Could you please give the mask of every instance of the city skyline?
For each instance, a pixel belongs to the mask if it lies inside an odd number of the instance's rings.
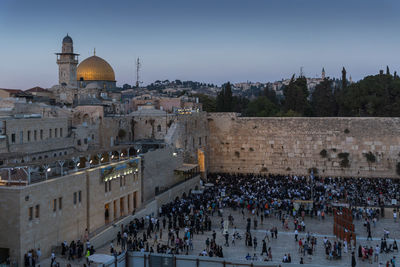
[[[265,82],[288,78],[302,67],[306,75],[312,77],[319,75],[323,66],[328,77],[340,77],[340,69],[344,66],[355,81],[367,75],[374,74],[388,65],[392,71],[399,68],[396,45],[400,39],[396,34],[400,20],[396,14],[400,4],[394,1],[336,1],[328,4],[315,1],[229,1],[190,3],[184,1],[154,2],[137,1],[133,2],[123,1],[110,2],[104,1],[69,1],[67,5],[52,1],[15,1],[5,0],[0,3],[0,37],[3,41],[1,46],[4,51],[0,65],[0,87],[26,89],[34,86],[49,87],[56,84],[58,79],[55,53],[60,52],[62,39],[67,33],[73,38],[75,51],[80,54],[80,61],[92,55],[94,47],[99,56],[107,60],[115,70],[118,85],[135,83],[134,63],[139,56],[143,62],[142,79],[145,85],[156,80],[175,79],[221,84],[227,81],[236,82],[253,81]]]

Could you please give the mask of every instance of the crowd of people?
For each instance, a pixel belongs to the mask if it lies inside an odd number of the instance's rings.
[[[279,238],[277,226],[267,229],[263,239],[258,240],[256,234],[250,229],[257,230],[267,220],[272,217],[282,222],[282,229],[286,230],[293,229],[296,243],[298,247],[302,263],[307,256],[311,258],[314,253],[317,242],[317,238],[307,230],[304,217],[309,216],[324,221],[326,214],[332,214],[332,203],[340,202],[349,204],[355,219],[364,219],[371,232],[371,223],[375,226],[377,221],[382,215],[381,206],[392,204],[392,199],[398,199],[399,181],[395,179],[341,178],[324,178],[308,176],[276,175],[208,174],[208,186],[205,186],[203,192],[185,195],[161,206],[157,218],[148,216],[141,218],[136,218],[126,225],[122,226],[116,237],[118,249],[114,247],[114,243],[110,243],[110,254],[117,255],[123,250],[172,254],[188,254],[194,249],[193,240],[196,235],[207,235],[204,248],[199,248],[199,256],[218,257],[224,257],[224,247],[235,246],[237,242],[242,242],[256,252],[260,243],[260,253],[247,253],[244,259],[269,261],[273,260],[271,247],[268,245],[270,240]],[[324,239],[323,245],[328,259],[341,259],[342,252],[346,252],[352,248],[352,244],[340,241],[336,242]],[[241,235],[236,229],[235,219],[229,212],[238,212],[246,222],[246,231]],[[70,244],[65,252],[72,258],[82,256],[81,244]],[[221,234],[225,242],[219,243],[211,219],[216,215],[220,217]],[[362,259],[369,255],[371,248],[361,248]],[[281,261],[292,262],[291,256],[288,252]],[[306,234],[306,238],[299,238],[299,232]],[[313,205],[307,205],[308,200]]]

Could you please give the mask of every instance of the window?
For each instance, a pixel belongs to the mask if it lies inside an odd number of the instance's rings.
[[[92,134],[92,141],[94,141],[95,137],[94,138],[94,134]]]
[[[201,146],[201,137],[199,137],[199,146]]]
[[[40,205],[36,205],[35,208],[35,218],[39,218],[40,214]]]
[[[108,184],[109,183],[105,182],[105,191],[107,194],[108,190]]]
[[[120,187],[122,187],[122,183],[123,177],[120,177]]]
[[[77,140],[77,145],[80,146],[81,146],[81,140],[79,140],[81,139]]]
[[[123,180],[123,185],[126,186],[126,176],[124,176],[123,178],[124,182]]]
[[[29,216],[29,220],[30,222],[33,218],[33,207],[29,207],[28,216]]]
[[[11,133],[11,143],[15,143],[16,141],[16,136],[14,132],[12,135]]]
[[[52,129],[49,129],[49,138],[52,138]]]
[[[185,149],[187,149],[187,140],[185,140]]]
[[[193,149],[195,146],[195,140],[193,136],[192,141]]]
[[[43,130],[41,128],[40,133],[40,140],[43,140]]]
[[[84,144],[87,144],[88,142],[87,138],[84,138]]]
[[[59,200],[59,210],[63,209],[62,208],[62,197],[60,197]]]
[[[157,131],[160,132],[161,132],[161,125],[158,125],[157,127]]]
[[[60,137],[63,137],[63,128],[60,128]]]
[[[207,145],[207,136],[205,136],[205,145]]]
[[[37,130],[34,130],[34,141],[37,141]]]
[[[53,212],[56,212],[57,206],[57,199],[54,199],[53,202]]]
[[[111,181],[112,180],[108,181],[109,185],[109,187],[108,191],[111,191],[112,190],[111,185]]]
[[[73,204],[75,205],[77,202],[77,194],[75,191],[73,194]]]
[[[82,191],[79,191],[78,198],[79,203],[81,203],[82,197]]]
[[[27,141],[29,142],[31,139],[31,131],[28,130],[27,133]]]
[[[20,144],[23,144],[23,131],[20,131]]]
[[[55,128],[55,138],[59,137],[58,136],[58,128]]]

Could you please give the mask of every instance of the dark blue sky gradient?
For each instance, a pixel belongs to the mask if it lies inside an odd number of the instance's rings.
[[[306,76],[318,76],[324,66],[328,76],[339,77],[343,65],[355,80],[374,73],[388,65],[393,70],[400,69],[399,45],[400,41],[400,0],[386,0],[246,0],[159,1],[75,0],[64,1],[48,0],[0,0],[0,87],[25,89],[35,86],[49,87],[57,83],[58,77],[55,53],[60,51],[62,39],[68,32],[73,39],[75,51],[81,54],[81,60],[91,55],[95,46],[98,57],[103,57],[114,67],[118,85],[134,82],[134,61],[137,56],[143,60],[142,79],[146,84],[157,79],[170,79],[193,80],[220,84],[227,81],[236,82],[249,80],[265,82],[289,77],[303,66]]]

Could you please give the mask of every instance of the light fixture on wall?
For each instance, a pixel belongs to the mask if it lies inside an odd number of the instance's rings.
[[[50,172],[51,170],[50,166],[47,170],[47,172]]]

